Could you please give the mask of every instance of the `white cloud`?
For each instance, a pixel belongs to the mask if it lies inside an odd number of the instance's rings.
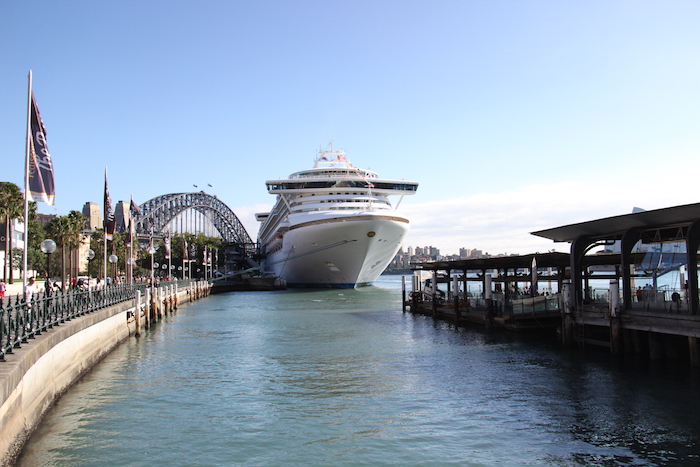
[[[569,243],[557,243],[531,234],[531,232],[601,218],[631,213],[635,205],[647,209],[655,209],[694,202],[692,177],[678,175],[674,185],[635,184],[617,185],[613,183],[606,184],[602,178],[593,183],[575,182],[564,182],[549,184],[534,184],[498,193],[483,193],[436,202],[401,205],[401,211],[411,218],[411,229],[404,246],[433,246],[439,248],[442,254],[456,254],[461,247],[478,249],[491,254],[525,254],[552,250],[569,252]]]
[[[257,241],[257,235],[259,228],[259,222],[255,220],[255,214],[260,213],[269,212],[273,205],[271,204],[258,204],[254,205],[237,207],[233,207],[232,209],[254,242]]]

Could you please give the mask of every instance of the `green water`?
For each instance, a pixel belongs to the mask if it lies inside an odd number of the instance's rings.
[[[26,445],[18,466],[151,466],[428,465],[502,466],[518,465],[580,466],[587,465],[699,465],[700,387],[694,374],[682,369],[614,362],[604,353],[565,351],[554,341],[454,327],[428,318],[401,312],[400,276],[382,276],[375,286],[354,290],[288,291],[215,295],[185,306],[139,338],[133,338],[113,352],[61,398]]]

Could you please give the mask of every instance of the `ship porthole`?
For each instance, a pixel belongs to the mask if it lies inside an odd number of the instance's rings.
[[[373,231],[371,231],[367,233],[367,236],[370,237],[370,238],[375,236],[377,234]]]

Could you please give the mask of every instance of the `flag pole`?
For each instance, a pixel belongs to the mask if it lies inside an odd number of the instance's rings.
[[[130,240],[129,247],[129,258],[127,261],[128,266],[129,284],[131,287],[133,284],[133,243],[137,240],[133,230],[133,214],[132,210],[133,200],[133,196],[131,193],[130,197],[129,214],[129,236]]]
[[[32,72],[30,68],[28,75],[28,95],[27,118],[27,125],[25,147],[25,163],[24,186],[24,234],[23,257],[23,292],[27,284],[27,267],[28,263],[27,259],[28,243],[28,218],[29,178],[30,156],[31,121]],[[10,252],[10,268],[12,268],[12,252]]]
[[[103,251],[103,280],[105,281],[104,285],[107,286],[107,218],[103,222],[103,242],[104,246]],[[107,185],[107,167],[105,167],[105,188]],[[103,211],[106,212],[106,206],[103,206]]]

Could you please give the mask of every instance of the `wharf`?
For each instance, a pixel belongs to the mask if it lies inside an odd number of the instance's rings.
[[[270,277],[237,277],[232,280],[214,280],[211,284],[211,293],[214,294],[238,291],[265,291],[282,290],[286,289],[286,283],[282,278],[272,276]]]
[[[500,329],[523,332],[555,333],[565,346],[606,348],[614,355],[633,354],[654,360],[677,359],[686,361],[693,367],[700,367],[700,315],[694,306],[693,285],[675,289],[657,287],[653,281],[655,276],[644,269],[649,264],[659,264],[659,255],[634,252],[630,254],[597,254],[577,258],[565,253],[550,253],[469,260],[448,261],[414,264],[412,291],[407,301],[404,283],[404,309],[454,323],[459,326],[480,325],[490,329]],[[688,253],[682,255],[685,264],[671,264],[665,268],[672,272],[687,264]],[[600,287],[603,281],[609,283],[606,289],[592,286],[594,279]],[[571,271],[579,267],[584,271],[580,274]],[[635,275],[626,273],[632,269],[634,264]],[[693,278],[685,276],[688,283]]]
[[[533,305],[529,309],[518,312],[504,312],[497,302],[490,305],[479,300],[460,301],[452,303],[444,303],[439,300],[434,303],[432,300],[425,301],[412,299],[405,302],[404,307],[408,307],[411,313],[420,314],[447,321],[459,326],[467,326],[473,324],[483,326],[489,329],[501,329],[513,331],[543,333],[554,333],[561,327],[561,313],[559,309],[544,309],[545,304],[544,297],[540,297],[544,300],[530,301],[529,305]]]

